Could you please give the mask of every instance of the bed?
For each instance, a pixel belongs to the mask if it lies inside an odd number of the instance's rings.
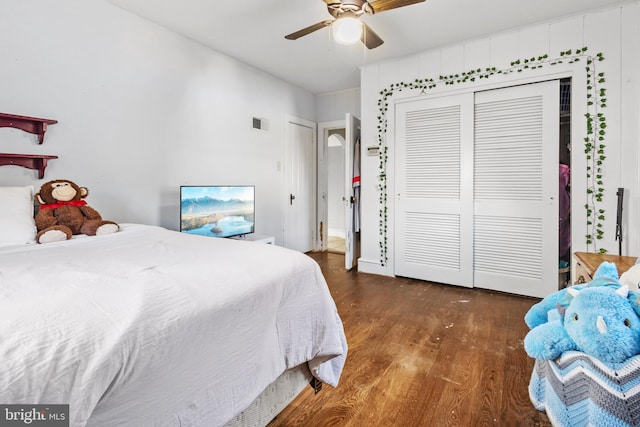
[[[348,352],[341,321],[317,262],[303,254],[280,247],[250,242],[194,236],[147,225],[121,224],[120,232],[102,236],[75,236],[68,241],[38,245],[27,239],[6,239],[15,232],[17,226],[8,227],[6,215],[0,221],[0,277],[0,403],[49,404],[69,404],[70,426],[192,426],[263,425],[312,378],[336,387]]]

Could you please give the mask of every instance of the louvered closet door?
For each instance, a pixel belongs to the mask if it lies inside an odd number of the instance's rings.
[[[473,230],[472,175],[473,93],[464,95],[433,98],[398,104],[396,108],[396,153],[395,174],[396,178],[395,211],[395,271],[396,275],[472,287],[472,240]]]
[[[476,93],[474,138],[474,286],[536,297],[543,297],[557,290],[558,236],[558,177],[559,81],[541,83]]]

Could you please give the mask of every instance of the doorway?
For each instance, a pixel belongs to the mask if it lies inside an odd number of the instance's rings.
[[[559,155],[559,257],[558,272],[559,288],[570,285],[571,279],[571,167],[571,79],[567,78],[560,81]]]
[[[344,200],[346,196],[344,193],[344,183],[347,178],[345,174],[345,128],[329,129],[326,141],[327,149],[327,251],[332,253],[345,254],[345,236]]]
[[[355,266],[360,253],[359,212],[359,189],[360,181],[359,177],[360,159],[360,119],[350,114],[346,114],[344,120],[320,123],[318,127],[318,190],[318,230],[319,250],[341,254],[345,255],[345,267],[348,271]]]

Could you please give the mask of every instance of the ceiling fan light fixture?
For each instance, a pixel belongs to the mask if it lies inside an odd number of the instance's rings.
[[[334,39],[339,43],[347,45],[355,43],[360,40],[362,33],[362,22],[356,18],[351,16],[347,16],[336,19],[332,24],[331,28]]]

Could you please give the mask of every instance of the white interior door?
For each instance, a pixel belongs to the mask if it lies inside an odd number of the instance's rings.
[[[397,275],[469,287],[473,286],[472,252],[473,248],[473,198],[473,158],[473,93],[462,95],[423,99],[396,105],[396,141],[395,248],[395,271]]]
[[[345,139],[345,166],[344,195],[343,199],[345,203],[345,267],[348,271],[355,266],[356,260],[356,247],[355,228],[357,219],[356,214],[359,203],[359,189],[354,188],[354,172],[359,176],[359,167],[354,166],[354,159],[359,161],[359,156],[356,158],[354,150],[356,147],[356,142],[360,137],[360,120],[356,117],[350,114],[346,114]]]
[[[558,237],[559,81],[551,81],[475,93],[474,174],[474,286],[536,297],[543,297],[557,290]]]
[[[285,247],[303,252],[307,252],[313,249],[315,198],[315,159],[314,155],[315,149],[315,123],[292,119],[287,121],[285,152],[285,165],[286,213],[283,234]]]

